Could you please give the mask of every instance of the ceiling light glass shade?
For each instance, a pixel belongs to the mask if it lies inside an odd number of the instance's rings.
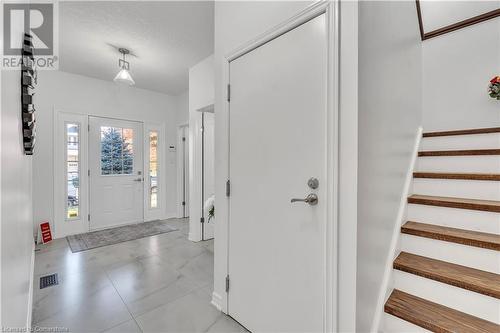
[[[122,68],[118,73],[114,79],[115,82],[119,83],[123,83],[128,85],[131,86],[135,85],[135,82],[131,76],[128,70],[124,68]]]

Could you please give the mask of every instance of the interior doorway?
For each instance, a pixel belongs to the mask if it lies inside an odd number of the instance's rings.
[[[215,168],[214,163],[215,158],[214,137],[215,116],[213,107],[206,109],[202,113],[202,147],[201,151],[202,155],[202,212],[203,216],[202,223],[202,240],[208,240],[214,238],[214,218],[210,218],[207,211],[204,208],[206,200],[215,195]]]
[[[90,196],[89,219],[89,230],[97,230],[127,224],[144,222],[144,208],[143,139],[143,123],[134,121],[89,116],[89,155]]]

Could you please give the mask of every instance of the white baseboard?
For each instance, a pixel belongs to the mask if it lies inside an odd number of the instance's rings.
[[[28,299],[27,315],[27,319],[26,324],[27,332],[31,331],[32,314],[33,304],[33,297],[34,289],[33,291],[34,279],[35,257],[35,245],[33,242],[32,251],[30,269],[30,281]]]
[[[417,131],[412,154],[410,162],[406,176],[399,207],[394,226],[389,251],[386,260],[384,274],[381,285],[374,317],[372,323],[370,332],[379,332],[384,311],[384,306],[388,293],[389,284],[392,279],[393,262],[399,247],[400,233],[400,229],[404,219],[407,205],[407,198],[409,194],[411,186],[419,148],[423,130],[420,126]]]
[[[215,292],[213,292],[212,295],[212,299],[211,304],[215,307],[220,311],[222,311],[222,297],[218,294]]]
[[[165,219],[169,219],[178,218],[176,213],[169,213],[165,214],[164,220]]]

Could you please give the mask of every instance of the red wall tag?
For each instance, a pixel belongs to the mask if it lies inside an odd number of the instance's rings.
[[[46,243],[51,241],[52,239],[51,231],[50,229],[50,225],[48,222],[44,222],[40,224],[40,229],[42,237],[42,243]]]

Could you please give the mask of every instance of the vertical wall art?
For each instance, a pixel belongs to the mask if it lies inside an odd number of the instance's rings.
[[[35,135],[36,131],[35,124],[35,109],[33,100],[34,90],[37,80],[37,75],[34,58],[34,49],[31,34],[24,34],[22,53],[21,82],[21,97],[22,113],[23,135],[23,141],[24,153],[27,155],[33,155],[35,144]]]

